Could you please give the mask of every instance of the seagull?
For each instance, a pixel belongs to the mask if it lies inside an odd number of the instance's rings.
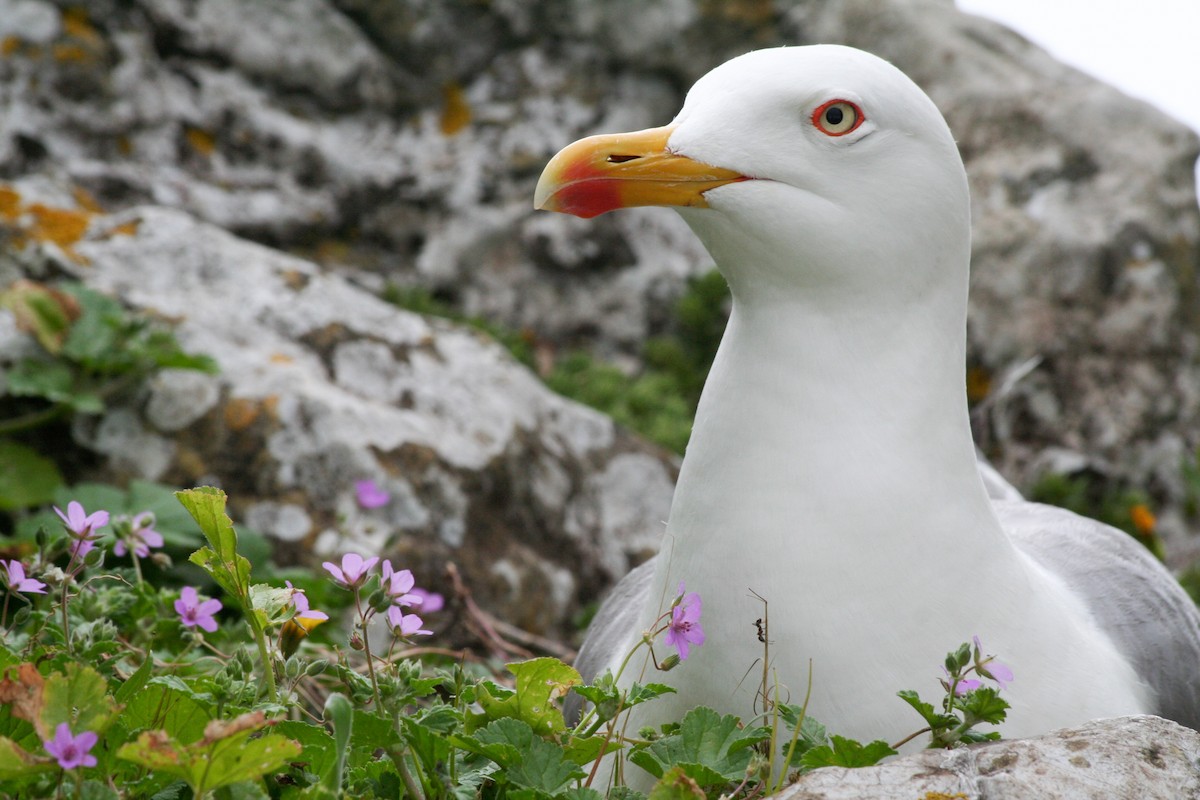
[[[1015,675],[1002,695],[1012,704],[1001,735],[1020,738],[1102,717],[1152,713],[1200,728],[1200,613],[1168,571],[1130,536],[1096,521],[999,491],[989,498],[972,440],[964,382],[970,231],[968,181],[953,136],[934,103],[915,83],[887,61],[847,46],[818,45],[757,50],[732,59],[698,80],[670,125],[635,133],[593,136],[567,146],[548,164],[537,185],[534,206],[586,218],[632,206],[673,206],[708,250],[732,290],[732,313],[699,403],[660,553],[620,581],[593,621],[576,664],[586,680],[618,665],[682,590],[700,595],[705,642],[665,676],[638,658],[619,680],[668,682],[677,692],[636,708],[633,727],[675,720],[699,704],[748,719],[760,710],[764,657],[775,697],[798,704],[809,694],[808,713],[842,736],[896,741],[922,724],[895,692],[908,688],[936,698],[943,654],[974,637]],[[766,637],[755,625],[769,619]]]

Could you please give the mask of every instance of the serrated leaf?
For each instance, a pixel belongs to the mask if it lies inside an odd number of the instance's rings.
[[[567,759],[562,747],[539,737],[528,724],[520,720],[502,717],[477,732],[474,738],[488,751],[483,754],[505,767],[507,780],[517,786],[546,792],[555,794],[573,780],[584,777],[585,773]],[[498,754],[499,758],[493,757],[492,753]]]
[[[144,690],[130,696],[117,718],[117,723],[121,725],[130,733],[148,729],[163,729],[173,738],[184,743],[195,742],[201,738],[205,727],[211,719],[211,712],[207,706],[178,691],[159,684],[145,686]]]
[[[960,720],[954,716],[942,713],[931,704],[921,700],[917,692],[913,690],[900,690],[897,695],[917,711],[934,732],[958,725]]]
[[[192,489],[176,492],[175,496],[197,523],[208,542],[209,546],[221,562],[231,564],[237,554],[237,534],[232,522],[225,512],[227,499],[224,491],[212,487],[204,486]]]
[[[210,547],[202,547],[191,554],[188,561],[200,567],[230,596],[236,598],[242,596],[242,587],[248,585],[249,573],[249,562],[241,556],[236,556],[234,562],[224,562]]]
[[[53,673],[46,678],[43,688],[43,706],[40,713],[41,725],[38,730],[55,731],[59,723],[67,722],[75,735],[85,731],[102,732],[107,725],[115,709],[114,701],[107,694],[107,682],[99,673],[89,667],[68,662],[65,674]]]
[[[564,745],[564,751],[569,761],[581,766],[590,763],[600,756],[602,751],[610,753],[621,749],[622,745],[616,741],[608,741],[606,736],[599,734],[587,737],[577,736],[571,736]],[[605,746],[606,740],[608,743],[607,750]]]
[[[33,449],[9,440],[0,440],[0,511],[11,511],[49,503],[54,498],[55,492],[63,483],[63,478],[54,462]]]
[[[992,687],[981,687],[970,692],[964,697],[960,699],[959,704],[973,725],[982,722],[997,724],[1005,720],[1007,711],[1010,706],[1008,702],[999,696],[999,690]]]
[[[676,693],[676,689],[670,686],[664,684],[656,683],[641,684],[633,683],[628,692],[625,703],[626,707],[631,707],[663,695],[670,693]]]
[[[114,693],[114,700],[119,704],[124,704],[140,692],[147,684],[152,675],[153,663],[152,658],[147,658],[129,678],[124,680]]]
[[[809,769],[830,766],[836,766],[853,768],[871,766],[888,756],[896,754],[887,742],[876,740],[864,745],[857,741],[834,735],[831,738],[831,745],[811,748],[801,759],[801,765]]]
[[[722,716],[710,708],[698,707],[688,712],[681,721],[679,731],[649,744],[646,748],[631,756],[632,761],[660,779],[675,765],[693,764],[705,767],[722,780],[741,780],[752,757],[751,745],[769,736],[769,730],[764,728],[741,729],[737,718],[732,715]],[[705,773],[702,777],[713,777]],[[696,779],[696,772],[690,775]]]

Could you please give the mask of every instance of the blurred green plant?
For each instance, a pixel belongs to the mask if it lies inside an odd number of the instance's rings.
[[[167,368],[216,372],[216,362],[207,356],[185,353],[169,329],[153,324],[149,318],[128,311],[116,301],[74,282],[54,286],[20,279],[0,293],[0,305],[12,312],[18,328],[36,341],[36,352],[17,361],[6,373],[0,405],[0,511],[11,511],[48,503],[64,482],[57,465],[36,448],[13,438],[76,414],[93,415],[103,413],[110,398],[141,383],[156,371]]]

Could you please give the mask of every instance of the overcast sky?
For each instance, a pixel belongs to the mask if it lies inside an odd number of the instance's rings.
[[[1147,100],[1200,132],[1200,0],[956,0],[960,9],[1001,21],[1049,51],[1059,59],[1096,76],[1134,96]]]
[[[1148,101],[1200,133],[1200,0],[956,0],[960,9],[999,21],[1041,46],[1062,61],[1091,74],[1133,96]],[[1200,204],[1200,160],[1196,166],[1198,200]]]

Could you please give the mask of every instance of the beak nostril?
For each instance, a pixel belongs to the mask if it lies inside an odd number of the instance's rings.
[[[633,155],[612,154],[607,157],[607,163],[624,163],[638,158],[641,156]]]

